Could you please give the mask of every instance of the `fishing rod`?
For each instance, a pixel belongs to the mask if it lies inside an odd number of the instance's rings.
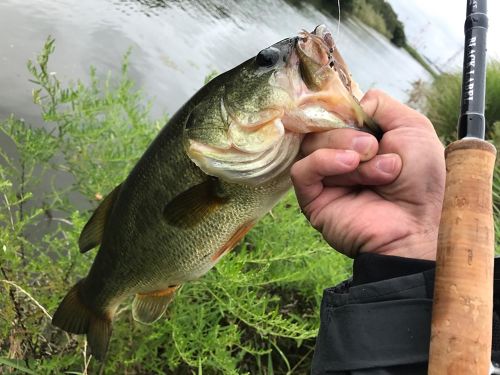
[[[493,296],[494,234],[492,203],[492,182],[496,151],[493,145],[485,141],[485,119],[484,115],[486,59],[486,37],[488,25],[486,0],[467,0],[461,110],[458,126],[458,140],[448,145],[445,151],[447,173],[445,194],[439,232],[433,305],[428,373],[432,375],[455,374],[489,374],[491,363]]]

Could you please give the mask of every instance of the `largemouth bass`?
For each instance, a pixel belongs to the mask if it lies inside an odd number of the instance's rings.
[[[379,129],[363,112],[358,101],[361,95],[334,43],[331,33],[323,26],[319,26],[312,32],[302,32],[260,51],[257,55],[231,70],[215,78],[198,91],[171,119],[151,144],[124,182],[116,187],[102,202],[83,229],[79,239],[80,252],[85,252],[100,245],[87,277],[79,281],[68,293],[54,314],[53,324],[68,332],[86,335],[93,355],[102,360],[106,354],[111,333],[113,317],[120,303],[128,296],[135,295],[132,307],[133,318],[144,323],[153,323],[164,313],[179,286],[202,276],[239,242],[258,220],[272,208],[291,186],[289,171],[298,154],[301,141],[305,133],[348,127],[379,133]]]

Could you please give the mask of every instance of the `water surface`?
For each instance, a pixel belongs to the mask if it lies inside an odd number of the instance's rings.
[[[130,71],[137,84],[154,102],[154,115],[174,112],[202,86],[205,76],[214,70],[222,72],[253,56],[260,50],[284,38],[294,35],[301,29],[312,30],[317,24],[326,23],[337,34],[337,18],[309,6],[298,8],[283,0],[213,0],[205,1],[117,0],[113,1],[95,0],[39,0],[35,1],[1,0],[0,5],[0,119],[12,113],[34,124],[40,123],[38,108],[31,101],[32,88],[26,68],[26,61],[35,57],[49,34],[56,38],[56,51],[48,65],[63,81],[80,79],[87,80],[89,66],[93,64],[103,76],[108,71],[118,72],[125,52],[132,47]],[[417,79],[429,79],[428,73],[404,51],[393,47],[386,39],[362,25],[342,18],[340,35],[336,35],[336,42],[354,77],[364,90],[375,86],[402,100],[406,99],[411,82]]]

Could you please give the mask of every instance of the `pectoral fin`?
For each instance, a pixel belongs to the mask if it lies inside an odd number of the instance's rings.
[[[109,194],[106,197],[97,208],[81,232],[79,239],[79,244],[80,252],[83,253],[97,246],[101,243],[105,225],[110,212],[119,193],[121,186],[121,184],[114,188],[114,190]]]
[[[177,196],[165,206],[163,213],[166,220],[170,225],[187,228],[194,226],[209,214],[227,202],[228,198],[223,190],[219,180],[213,177],[211,177],[202,183],[194,186]]]
[[[173,298],[176,291],[180,285],[175,285],[166,289],[145,294],[136,294],[132,306],[132,312],[134,320],[138,321],[144,324],[151,324],[160,318],[166,310]]]

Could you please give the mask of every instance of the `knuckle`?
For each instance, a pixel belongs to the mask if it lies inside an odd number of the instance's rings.
[[[310,155],[311,162],[313,166],[318,166],[326,164],[330,162],[331,156],[331,152],[328,152],[328,150],[322,149],[318,149]]]
[[[434,127],[430,120],[423,114],[417,111],[418,110],[413,110],[414,112],[414,117],[413,121],[416,125],[426,129],[433,130],[434,132]]]
[[[365,92],[365,94],[364,97],[369,98],[375,98],[384,95],[384,93],[382,90],[374,88],[372,88]]]

